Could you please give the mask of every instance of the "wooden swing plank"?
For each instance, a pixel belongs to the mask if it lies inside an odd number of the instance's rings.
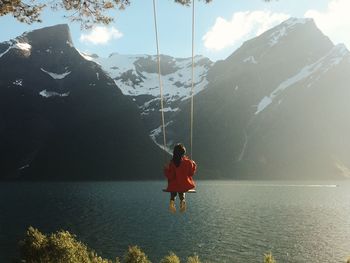
[[[196,193],[196,190],[195,189],[191,189],[185,192],[183,193]],[[171,192],[166,189],[161,190],[164,192]]]

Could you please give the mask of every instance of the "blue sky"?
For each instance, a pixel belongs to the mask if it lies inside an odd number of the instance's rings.
[[[305,1],[285,0],[274,1],[267,3],[261,0],[215,0],[209,4],[201,2],[196,2],[196,18],[195,53],[207,56],[213,60],[224,59],[229,55],[246,40],[277,24],[291,16],[296,17],[313,17],[320,28],[335,44],[344,43],[350,48],[350,38],[348,34],[350,27],[350,19],[348,13],[350,9],[350,0],[309,0]],[[80,25],[63,18],[63,12],[54,12],[49,9],[45,11],[42,16],[43,23],[38,23],[31,25],[21,24],[10,16],[0,17],[0,42],[16,37],[26,31],[52,25],[65,23],[69,24],[74,44],[79,50],[90,53],[95,53],[104,57],[113,52],[124,54],[156,54],[152,0],[134,0],[124,11],[114,10],[115,21],[107,27],[97,27],[89,31],[81,30]],[[191,57],[191,8],[178,5],[171,0],[157,0],[160,46],[160,53],[178,57]]]

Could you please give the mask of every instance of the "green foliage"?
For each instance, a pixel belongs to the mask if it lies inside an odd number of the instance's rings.
[[[8,14],[12,14],[14,18],[15,18],[19,21],[25,23],[30,24],[34,22],[41,22],[39,16],[41,12],[45,5],[41,4],[34,4],[34,1],[30,1],[30,4],[26,3],[21,0],[0,0],[0,16],[3,16]]]
[[[151,263],[151,261],[149,261],[145,253],[137,246],[129,246],[128,250],[124,256],[123,263]]]
[[[58,10],[62,9],[66,11],[65,17],[72,21],[79,22],[83,28],[90,28],[95,24],[107,24],[112,23],[114,14],[108,14],[109,11],[115,9],[123,10],[131,4],[131,0],[61,0],[53,1],[43,0],[45,1],[37,0],[0,0],[0,16],[8,15],[9,14],[16,18],[18,21],[29,24],[36,22],[41,22],[40,17],[43,8],[49,7],[54,10]],[[189,5],[192,0],[174,0],[174,1],[183,5]],[[203,0],[208,3],[213,0]]]
[[[180,261],[179,257],[172,252],[170,252],[169,255],[168,255],[161,260],[160,263],[180,263]]]
[[[187,6],[191,4],[193,2],[190,0],[175,0],[175,2],[180,4],[185,5]],[[213,0],[202,0],[205,1],[207,3],[209,3]]]
[[[130,5],[130,0],[61,0],[61,2],[51,6],[54,10],[57,9],[65,9],[67,12],[72,11],[72,13],[65,16],[74,22],[79,22],[83,28],[91,28],[95,24],[109,24],[114,20],[113,16],[106,14],[109,10],[116,9],[123,10]]]
[[[270,253],[264,255],[264,263],[276,263],[276,261],[272,255],[271,251]]]
[[[183,5],[189,6],[192,2],[192,0],[175,0],[175,2]],[[203,0],[205,3],[209,3],[213,1],[214,0]],[[273,0],[264,0],[265,2],[269,2]],[[200,1],[202,0],[200,0],[198,0]]]
[[[121,263],[117,257],[114,261],[108,259],[104,259],[96,254],[93,250],[89,249],[86,245],[77,240],[75,236],[66,231],[60,231],[47,235],[43,234],[39,230],[32,227],[29,227],[23,240],[19,242],[20,254],[20,262],[33,263]],[[124,263],[151,263],[151,262],[143,251],[137,246],[130,246],[126,252],[122,261]],[[172,252],[168,252],[170,253],[161,260],[160,263],[180,263],[180,260],[178,256]],[[276,263],[276,262],[271,253],[269,253],[264,255],[264,263]],[[201,262],[197,254],[192,256],[188,257],[186,263],[201,263]],[[346,262],[350,263],[350,257]]]
[[[80,22],[82,28],[90,28],[95,24],[109,24],[114,20],[112,15],[107,14],[110,10],[115,9],[123,10],[130,5],[131,0],[61,0],[53,1],[43,0],[45,1],[37,0],[0,0],[0,16],[8,15],[9,14],[16,18],[18,21],[29,24],[36,22],[41,22],[40,15],[43,8],[48,7],[54,10],[62,9],[66,11],[65,17],[72,21]],[[189,6],[192,2],[192,0],[174,0],[174,2],[182,5]],[[198,0],[209,4],[212,0]],[[263,0],[266,2],[273,1],[271,0]],[[42,4],[46,2],[48,4]]]
[[[106,14],[109,10],[116,9],[123,10],[130,4],[130,0],[66,0],[50,1],[32,0],[28,1],[22,0],[0,0],[0,16],[8,15],[9,14],[16,18],[18,21],[29,24],[36,22],[41,22],[40,17],[43,8],[48,7],[52,8],[54,10],[62,9],[66,11],[65,17],[73,21],[80,22],[82,27],[89,28],[96,24],[108,24],[113,21],[113,16]],[[46,2],[48,4],[42,4]]]
[[[66,231],[59,231],[48,236],[44,235],[38,230],[30,226],[25,237],[19,244],[21,261],[28,263],[46,262],[55,263],[112,263],[112,261],[99,257],[95,252],[87,248],[87,246],[77,240],[75,236]]]
[[[191,256],[187,258],[187,263],[200,263],[200,259],[199,259],[198,255],[193,255],[195,256]]]

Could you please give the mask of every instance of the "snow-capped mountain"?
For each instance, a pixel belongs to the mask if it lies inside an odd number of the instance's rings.
[[[107,58],[92,57],[94,61],[101,65],[104,70],[113,78],[123,94],[135,97],[142,95],[149,95],[155,97],[159,96],[159,85],[158,72],[157,57],[149,55],[122,55],[114,53]],[[191,76],[192,58],[175,58],[168,56],[160,55],[162,79],[164,89],[164,100],[171,102],[179,99],[184,100],[190,97],[189,89],[191,86]],[[206,74],[212,63],[209,59],[201,56],[196,56],[194,59],[195,68],[194,72],[195,94],[204,89],[207,84]]]
[[[154,139],[160,132],[160,96],[157,55],[124,55],[113,53],[107,58],[102,58],[95,55],[84,55],[89,59],[100,65],[105,72],[111,76],[124,95],[132,97],[133,101],[138,105],[143,119],[149,131],[151,138]],[[192,81],[192,58],[178,58],[162,55],[160,56],[161,66],[161,79],[163,88],[164,108],[167,124],[171,121],[181,109],[184,102],[190,98]],[[207,78],[207,73],[213,64],[209,59],[202,56],[195,56],[194,61],[194,95],[206,88],[208,83]]]
[[[313,20],[291,18],[257,37],[246,42],[230,56],[226,60],[215,63],[208,73],[208,87],[196,96],[194,142],[193,156],[199,164],[213,175],[228,178],[278,178],[331,178],[350,175],[350,122],[350,105],[348,101],[350,94],[350,54],[346,47],[341,44],[335,46],[316,26]],[[180,113],[167,128],[175,141],[188,141],[188,130],[182,128],[184,123],[188,122],[189,115]]]
[[[199,56],[195,58],[194,138],[193,155],[199,166],[199,176],[203,178],[304,179],[333,178],[340,176],[350,177],[350,105],[348,101],[350,94],[350,53],[343,44],[335,45],[316,26],[313,20],[292,18],[248,41],[226,59],[213,64],[209,59]],[[156,56],[147,55],[126,55],[112,54],[107,58],[84,54],[75,49],[72,43],[67,25],[60,25],[30,32],[12,40],[0,44],[0,113],[1,177],[24,176],[28,178],[39,178],[70,179],[137,179],[161,178],[160,164],[163,160],[162,152],[156,144],[162,145],[160,122],[159,87]],[[175,142],[184,142],[188,147],[190,115],[191,59],[180,59],[162,55],[161,65],[165,99],[166,129],[169,148]]]
[[[162,178],[160,168],[163,157],[163,153],[150,138],[142,122],[137,106],[119,90],[114,81],[95,63],[89,60],[73,46],[68,26],[63,24],[25,33],[20,37],[0,44],[0,146],[1,150],[0,167],[0,179],[11,179],[19,177],[27,179],[62,180],[101,179],[137,179]]]

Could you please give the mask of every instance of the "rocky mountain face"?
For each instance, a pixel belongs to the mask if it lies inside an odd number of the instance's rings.
[[[0,162],[0,179],[11,179],[16,178],[54,180],[107,179],[162,179],[161,168],[164,153],[152,141],[140,117],[139,110],[131,98],[124,96],[111,77],[104,72],[99,65],[86,59],[73,45],[67,25],[58,25],[26,33],[15,39],[0,44],[0,147],[1,151]]]
[[[278,26],[245,43],[226,60],[215,63],[208,73],[208,87],[195,97],[195,121],[193,158],[197,160],[200,166],[210,172],[204,175],[226,178],[265,179],[311,179],[348,177],[350,164],[350,105],[348,99],[350,95],[350,57],[349,52],[344,45],[334,45],[316,26],[312,19],[299,19],[291,18]],[[182,129],[183,123],[188,122],[189,116],[185,114],[187,106],[167,128],[176,132],[173,139],[186,141],[188,130]]]
[[[138,107],[140,111],[141,117],[147,128],[152,139],[161,147],[163,142],[158,142],[157,138],[161,133],[161,118],[160,95],[157,56],[152,55],[124,55],[113,53],[107,58],[102,58],[95,55],[84,55],[89,59],[98,63],[107,74],[111,76],[124,95],[131,97]],[[175,58],[170,56],[160,55],[161,69],[161,78],[163,89],[165,122],[168,126],[181,111],[186,102],[190,97],[191,93],[192,79],[192,58]],[[213,64],[209,59],[202,56],[196,56],[194,59],[194,81],[195,85],[194,94],[197,94],[207,87],[207,73]],[[168,151],[175,142],[172,140],[173,134],[166,135],[169,139],[168,146]]]
[[[194,138],[193,157],[199,165],[199,178],[250,179],[321,179],[350,177],[350,121],[349,90],[350,72],[350,54],[344,45],[334,45],[316,26],[313,20],[292,18],[246,42],[225,60],[214,63],[205,57],[195,56]],[[47,179],[138,179],[161,178],[160,163],[165,159],[161,150],[162,138],[160,123],[159,86],[157,71],[157,57],[148,55],[128,55],[112,54],[107,58],[80,53],[73,47],[67,26],[60,25],[24,34],[13,40],[0,44],[0,114],[1,176]],[[189,147],[191,67],[191,58],[182,59],[161,55],[162,80],[164,88],[166,129],[169,149],[175,142],[183,142]]]

